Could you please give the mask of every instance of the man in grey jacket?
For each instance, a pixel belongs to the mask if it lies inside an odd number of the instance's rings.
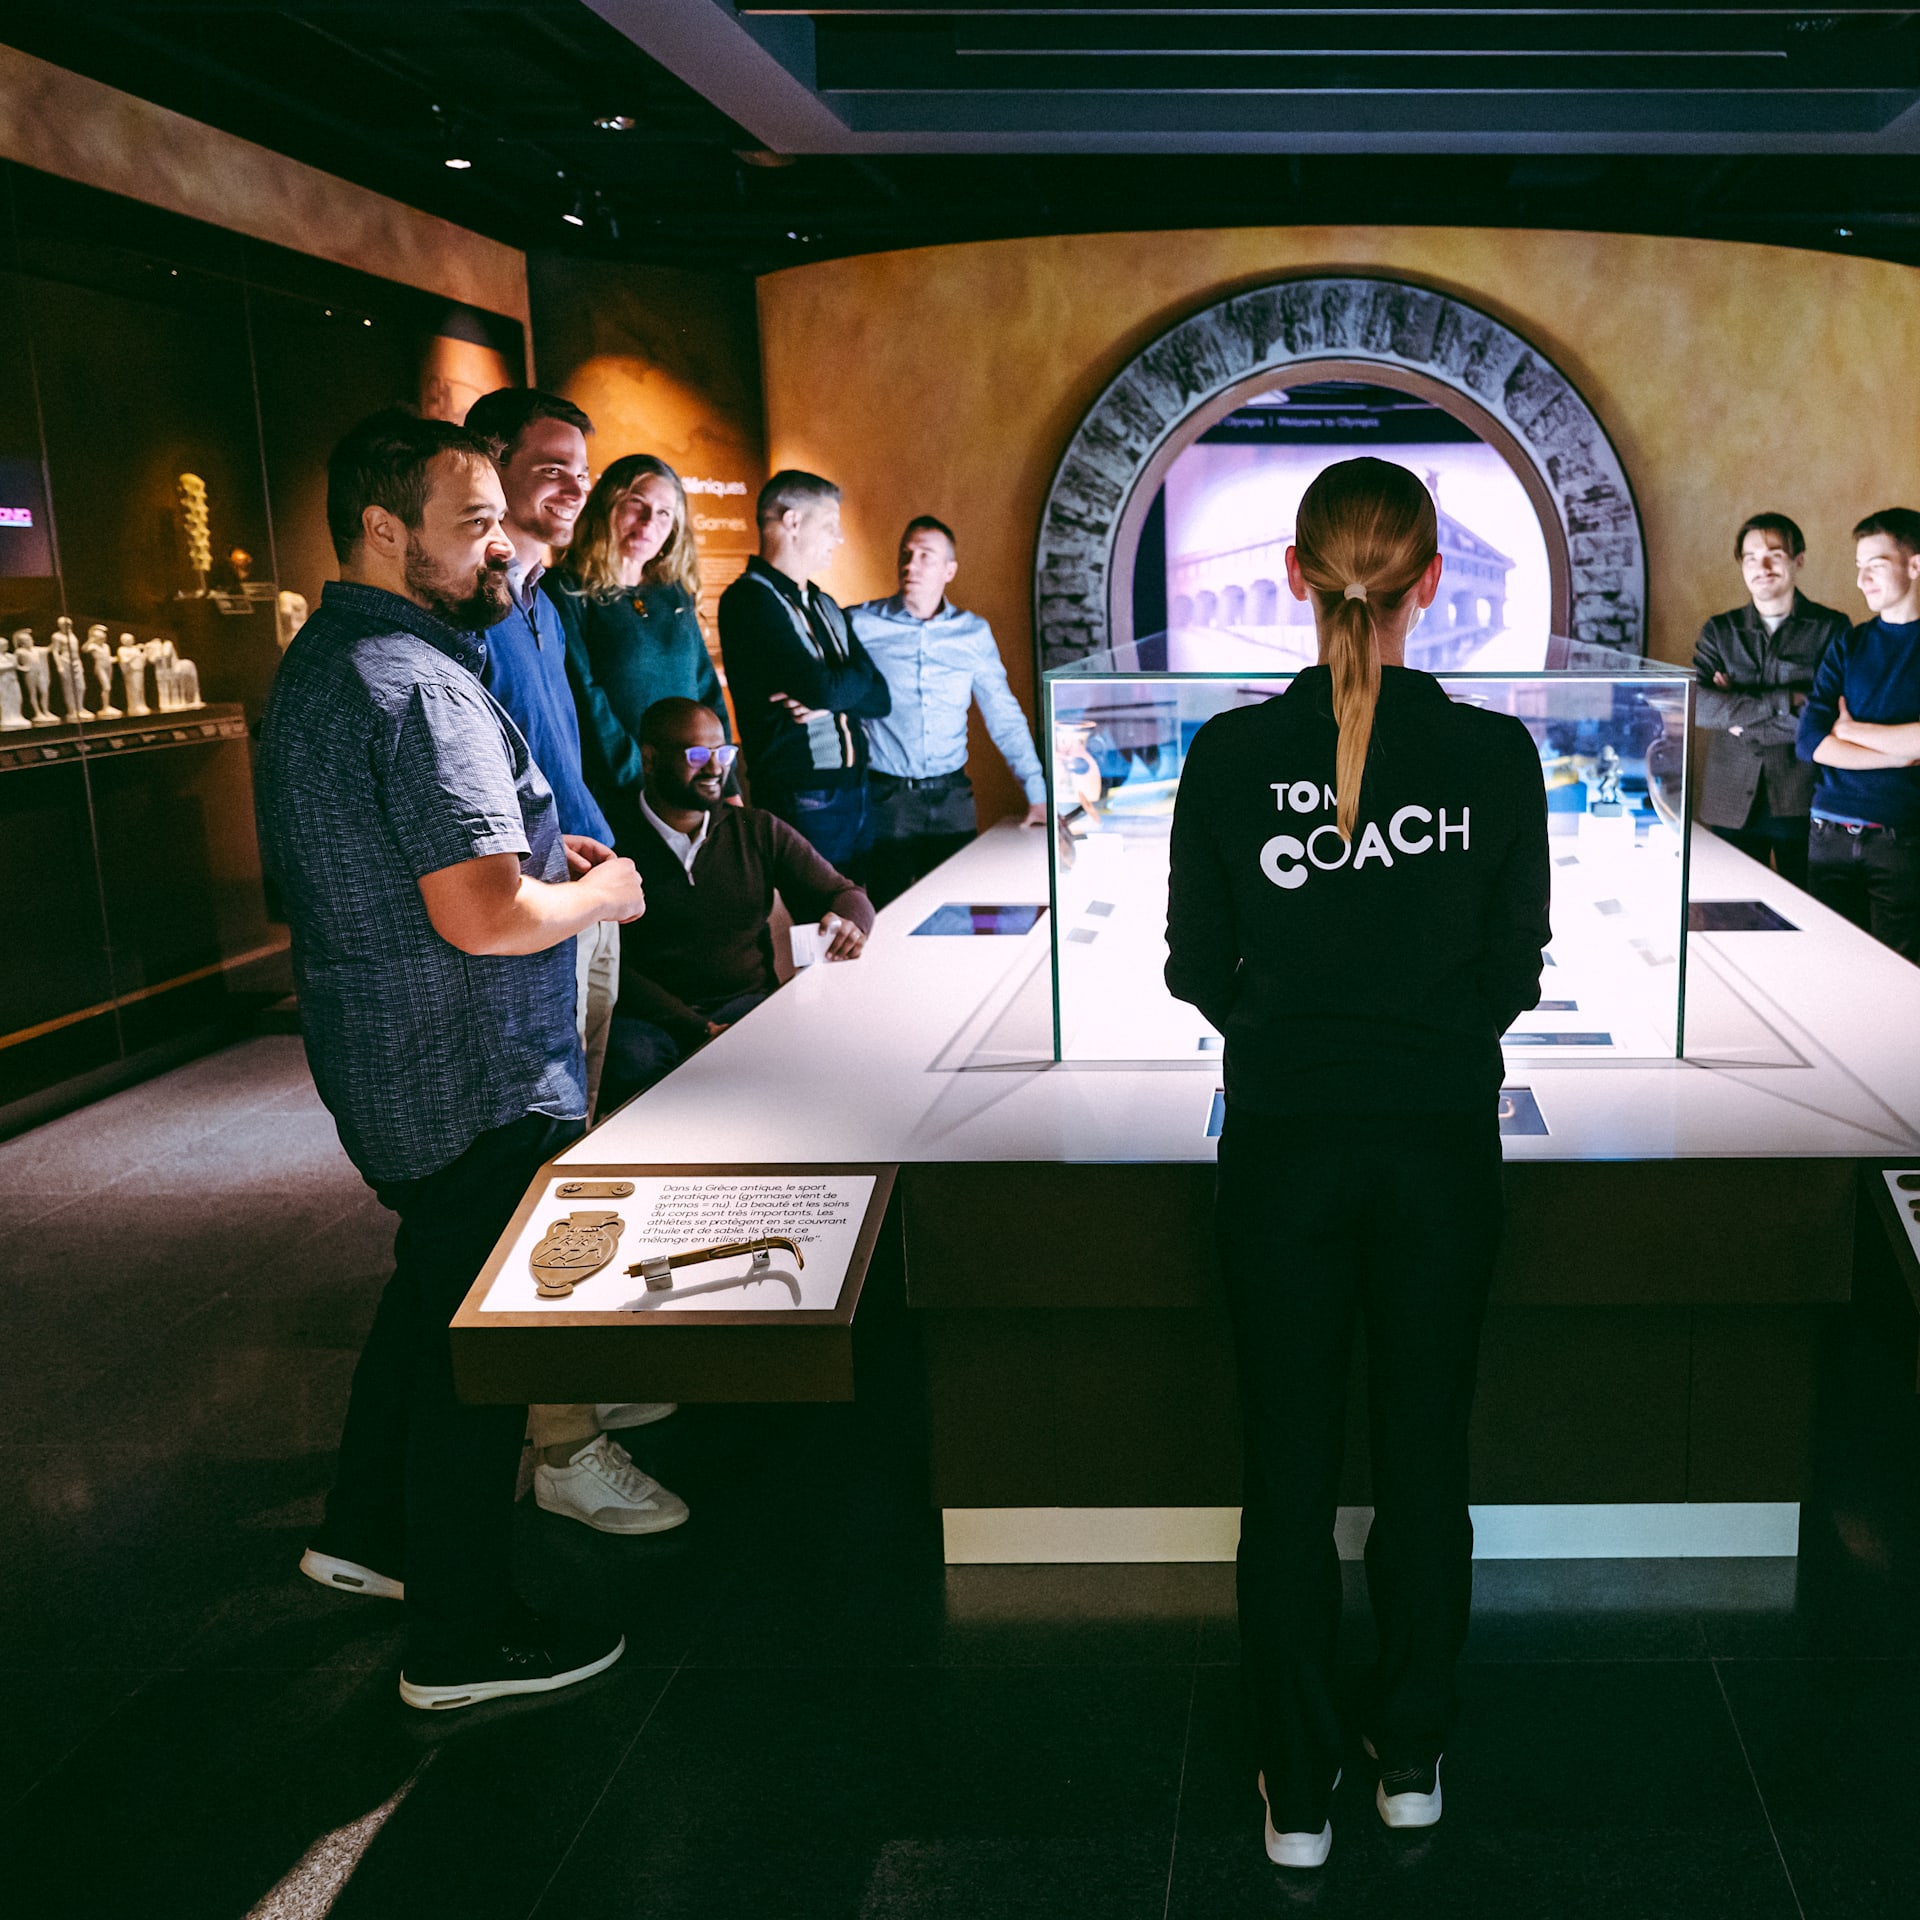
[[[1708,619],[1696,644],[1695,724],[1704,732],[1705,763],[1697,810],[1699,820],[1795,885],[1806,884],[1809,819],[1814,769],[1795,760],[1794,742],[1798,719],[1825,648],[1850,630],[1846,616],[1802,596],[1795,585],[1806,560],[1802,529],[1783,515],[1762,512],[1746,520],[1736,537],[1735,554],[1750,595],[1748,604]]]

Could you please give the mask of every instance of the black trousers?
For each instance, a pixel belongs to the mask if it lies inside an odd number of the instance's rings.
[[[963,768],[945,776],[914,783],[877,772],[868,774],[874,840],[858,874],[877,908],[886,905],[973,840],[978,832],[973,788]]]
[[[1909,960],[1920,964],[1920,831],[1867,828],[1854,832],[1829,822],[1814,821],[1810,841],[1808,888],[1815,897]]]
[[[1237,1578],[1243,1666],[1256,1747],[1277,1829],[1317,1832],[1346,1746],[1333,1684],[1342,1584],[1334,1536],[1354,1322],[1363,1319],[1367,1337],[1375,1514],[1365,1556],[1380,1649],[1371,1737],[1387,1764],[1424,1764],[1442,1751],[1452,1710],[1454,1667],[1467,1630],[1473,1574],[1466,1449],[1481,1325],[1503,1221],[1500,1142],[1491,1104],[1484,1120],[1281,1121],[1229,1107],[1220,1143],[1216,1211],[1217,1244],[1234,1329],[1245,1431],[1245,1474]]]
[[[1804,890],[1807,885],[1808,863],[1808,820],[1801,819],[1796,822],[1798,831],[1792,834],[1723,826],[1712,827],[1716,834],[1762,865],[1769,865],[1790,883]]]
[[[583,1123],[532,1114],[483,1134],[452,1165],[424,1178],[374,1186],[381,1203],[399,1216],[393,1268],[354,1374],[334,1485],[316,1546],[405,1579],[410,1628],[416,1636],[487,1629],[509,1615],[512,1605],[510,1540],[515,1485],[526,1422],[525,1406],[462,1405],[454,1393],[448,1325],[542,1163],[583,1132]]]

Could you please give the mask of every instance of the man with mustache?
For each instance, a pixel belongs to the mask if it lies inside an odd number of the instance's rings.
[[[329,460],[327,515],[341,571],[282,658],[263,721],[256,790],[263,851],[286,908],[307,1058],[348,1154],[398,1222],[394,1266],[354,1375],[334,1487],[301,1569],[323,1585],[406,1602],[409,1629],[399,1691],[409,1706],[444,1709],[570,1685],[610,1666],[625,1648],[619,1632],[538,1616],[511,1589],[510,1525],[526,1408],[461,1405],[454,1388],[447,1326],[539,1167],[582,1131],[586,1089],[574,1013],[574,936],[604,920],[633,921],[645,907],[637,870],[602,842],[564,834],[552,791],[517,727],[484,687],[485,638],[511,604],[506,507],[489,443],[461,428],[394,409],[353,428]]]
[[[648,891],[648,915],[623,944],[623,980],[606,1075],[609,1098],[624,1098],[652,1085],[767,998],[777,987],[770,920],[776,889],[799,924],[818,919],[826,960],[856,959],[873,924],[875,910],[861,887],[831,866],[797,830],[764,808],[725,805],[726,776],[736,754],[711,708],[689,698],[655,701],[642,720],[643,785],[631,821],[619,820],[620,843],[631,850]]]

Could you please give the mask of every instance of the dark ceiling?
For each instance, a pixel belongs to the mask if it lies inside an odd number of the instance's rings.
[[[1920,264],[1920,158],[1858,146],[1898,138],[1920,95],[1920,13],[1882,8],[1813,15],[1749,8],[1352,7],[880,4],[865,0],[802,12],[695,0],[530,0],[517,4],[210,3],[8,9],[4,41],[513,243],[754,272],[847,252],[1030,233],[1244,224],[1485,224],[1687,233],[1861,251]],[[875,131],[886,115],[991,123],[1016,81],[1050,125],[1100,109],[1119,131],[1008,135],[1030,151],[933,151],[927,133]],[[1430,132],[1436,152],[1330,150],[1325,132],[1300,133],[1302,104],[1347,121],[1346,145],[1391,145],[1449,116],[1498,120],[1489,99],[1561,122],[1477,153]],[[1102,151],[1175,109],[1265,116],[1258,151]],[[1712,117],[1721,144],[1760,150],[1791,130],[1799,151],[1592,151],[1592,126],[1671,114],[1686,100],[1696,127]],[[773,98],[793,69],[812,72],[811,111],[835,113],[839,150],[779,151],[766,143],[793,101]],[[635,34],[699,77],[729,49],[713,33],[769,38],[785,60],[774,75],[729,58],[707,88],[742,117],[734,120],[635,43]],[[1383,100],[1396,102],[1391,139],[1353,130]],[[1458,90],[1467,71],[1516,83],[1508,95]],[[1190,149],[1219,141],[1160,129],[1152,138]]]

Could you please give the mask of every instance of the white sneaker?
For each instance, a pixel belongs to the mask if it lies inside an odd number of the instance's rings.
[[[595,1412],[601,1431],[620,1431],[648,1425],[664,1420],[677,1411],[677,1403],[620,1403],[596,1405]]]
[[[1384,1769],[1376,1789],[1376,1806],[1383,1823],[1393,1829],[1416,1829],[1437,1825],[1442,1813],[1439,1757],[1430,1768]],[[1369,1758],[1378,1761],[1378,1754],[1370,1738],[1363,1738],[1363,1746]]]
[[[303,1553],[300,1563],[301,1572],[321,1585],[337,1590],[372,1597],[404,1600],[404,1583],[368,1567],[309,1547]]]
[[[1278,1866],[1311,1869],[1324,1865],[1331,1851],[1331,1823],[1330,1818],[1318,1833],[1276,1831],[1268,1804],[1265,1819],[1265,1847],[1269,1860]],[[1257,1778],[1262,1800],[1267,1803],[1263,1771]],[[1330,1792],[1337,1789],[1341,1775],[1337,1772]]]
[[[537,1505],[548,1511],[578,1520],[598,1530],[621,1534],[645,1534],[665,1531],[683,1524],[690,1517],[687,1504],[637,1467],[621,1445],[603,1433],[575,1453],[566,1468],[555,1468],[543,1463],[535,1471],[534,1488]]]

